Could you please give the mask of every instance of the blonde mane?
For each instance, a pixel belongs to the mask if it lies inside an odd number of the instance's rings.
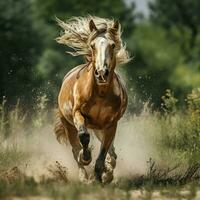
[[[63,28],[64,32],[60,37],[56,38],[56,40],[58,43],[66,45],[74,50],[73,52],[66,52],[74,56],[78,56],[80,55],[84,56],[89,60],[91,59],[92,55],[90,44],[91,40],[95,38],[99,32],[100,31],[105,33],[109,35],[110,38],[115,42],[116,48],[116,63],[118,64],[122,64],[126,63],[130,61],[130,59],[127,49],[126,51],[126,46],[122,43],[121,36],[121,24],[119,27],[118,31],[116,32],[113,31],[114,20],[107,19],[94,16],[89,16],[85,17],[74,17],[70,19],[65,22],[62,21],[57,18],[58,25]],[[91,19],[93,20],[96,26],[99,31],[97,32],[98,31],[93,31],[91,32],[89,28],[89,23]]]

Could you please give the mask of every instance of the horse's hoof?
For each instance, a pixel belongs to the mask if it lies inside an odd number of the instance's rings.
[[[107,159],[106,163],[105,161],[105,169],[103,173],[102,174],[102,183],[107,184],[111,182],[112,182],[113,178],[114,178],[113,175],[113,169],[114,171],[113,165],[117,164],[115,163],[113,163],[115,159],[109,156],[110,159]]]
[[[107,172],[103,172],[102,177],[102,182],[103,184],[107,184],[111,183],[114,177],[113,176],[113,171],[109,171]]]
[[[84,183],[87,183],[88,181],[88,175],[85,169],[83,168],[79,168],[79,180]]]
[[[88,149],[87,148],[84,152],[82,149],[79,153],[79,160],[78,160],[81,164],[85,165],[89,165],[90,164],[92,160],[91,151]]]
[[[106,158],[106,162],[105,160],[106,164],[111,165],[113,169],[116,167],[116,159],[108,154]]]
[[[102,161],[104,160],[97,160],[96,162],[94,171],[95,175],[95,180],[98,182],[102,183],[102,174],[105,169],[104,161],[102,164]]]

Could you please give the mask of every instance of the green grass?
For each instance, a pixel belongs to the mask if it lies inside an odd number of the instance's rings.
[[[39,196],[44,197],[48,197],[52,199],[99,199],[99,200],[104,199],[130,199],[131,195],[135,193],[142,192],[141,196],[145,199],[150,199],[157,191],[159,194],[159,196],[172,198],[176,198],[187,197],[186,199],[190,199],[194,198],[196,194],[200,189],[200,185],[196,183],[189,183],[186,185],[175,185],[177,186],[167,185],[167,186],[151,184],[150,182],[146,183],[139,188],[134,185],[127,184],[127,180],[120,181],[105,186],[95,183],[89,185],[78,182],[71,181],[67,183],[59,182],[52,180],[46,180],[40,183],[36,182],[33,178],[29,177],[24,178],[20,177],[20,178],[13,181],[9,183],[5,181],[0,180],[0,198],[6,198],[15,196],[22,197]],[[133,178],[132,182],[135,180]]]
[[[19,150],[15,147],[4,147],[0,146],[0,172],[5,171],[12,168],[16,166],[18,166],[24,163],[24,161],[26,161],[28,157],[28,154],[25,152]]]
[[[188,162],[188,164],[196,163],[196,162],[200,163],[200,88],[193,90],[191,94],[188,94],[186,101],[187,102],[187,106],[181,110],[177,110],[176,106],[176,102],[174,97],[168,89],[166,95],[162,97],[163,101],[164,110],[164,114],[158,119],[161,126],[161,131],[159,139],[159,143],[161,151],[173,150],[173,152],[177,152],[177,155],[179,155],[179,160],[183,159]]]

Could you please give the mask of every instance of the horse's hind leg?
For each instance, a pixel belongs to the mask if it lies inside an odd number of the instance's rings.
[[[107,160],[111,163],[111,164],[113,168],[114,169],[116,165],[116,162],[117,156],[115,152],[114,142],[114,138],[113,140],[108,151],[108,153],[106,159]],[[103,134],[105,134],[101,131],[97,130],[96,132],[96,130],[94,131],[96,136],[101,143],[103,140]],[[110,157],[112,159],[110,162]]]
[[[82,146],[81,146],[77,131],[77,130],[74,126],[67,122],[67,120],[63,117],[61,120],[64,126],[66,134],[67,134],[69,141],[72,147],[72,151],[75,159],[78,165],[79,171],[79,177],[81,181],[86,181],[88,177],[87,173],[84,167],[84,165],[81,161],[80,159],[80,155],[82,151]]]
[[[114,151],[114,146],[112,145],[116,130],[117,124],[116,124],[111,127],[102,131],[102,136],[98,138],[102,141],[100,152],[98,157],[96,161],[95,168],[95,176],[98,181],[106,183],[107,182],[111,182],[113,178],[113,170],[115,166],[116,162],[115,163],[116,155]],[[110,170],[110,178],[104,174],[103,173],[109,172]],[[108,157],[107,154],[107,152],[108,153]],[[106,163],[105,161],[106,159]],[[106,157],[107,156],[107,159]]]
[[[117,156],[115,152],[114,143],[113,145],[114,141],[114,138],[113,140],[108,151],[105,161],[105,170],[102,176],[102,182],[106,183],[110,183],[113,179],[113,172],[116,165],[116,162]],[[95,134],[100,142],[104,141],[103,140],[103,134],[105,134],[101,131],[96,131],[95,129]]]

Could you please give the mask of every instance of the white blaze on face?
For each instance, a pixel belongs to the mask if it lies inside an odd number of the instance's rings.
[[[96,63],[95,63],[97,71],[99,72],[101,71],[105,71],[106,69],[105,62],[107,58],[107,56],[108,56],[106,52],[107,52],[107,50],[108,44],[109,44],[107,39],[103,37],[100,37],[96,39],[96,44],[95,42],[96,46],[95,44],[97,50],[96,59]]]

